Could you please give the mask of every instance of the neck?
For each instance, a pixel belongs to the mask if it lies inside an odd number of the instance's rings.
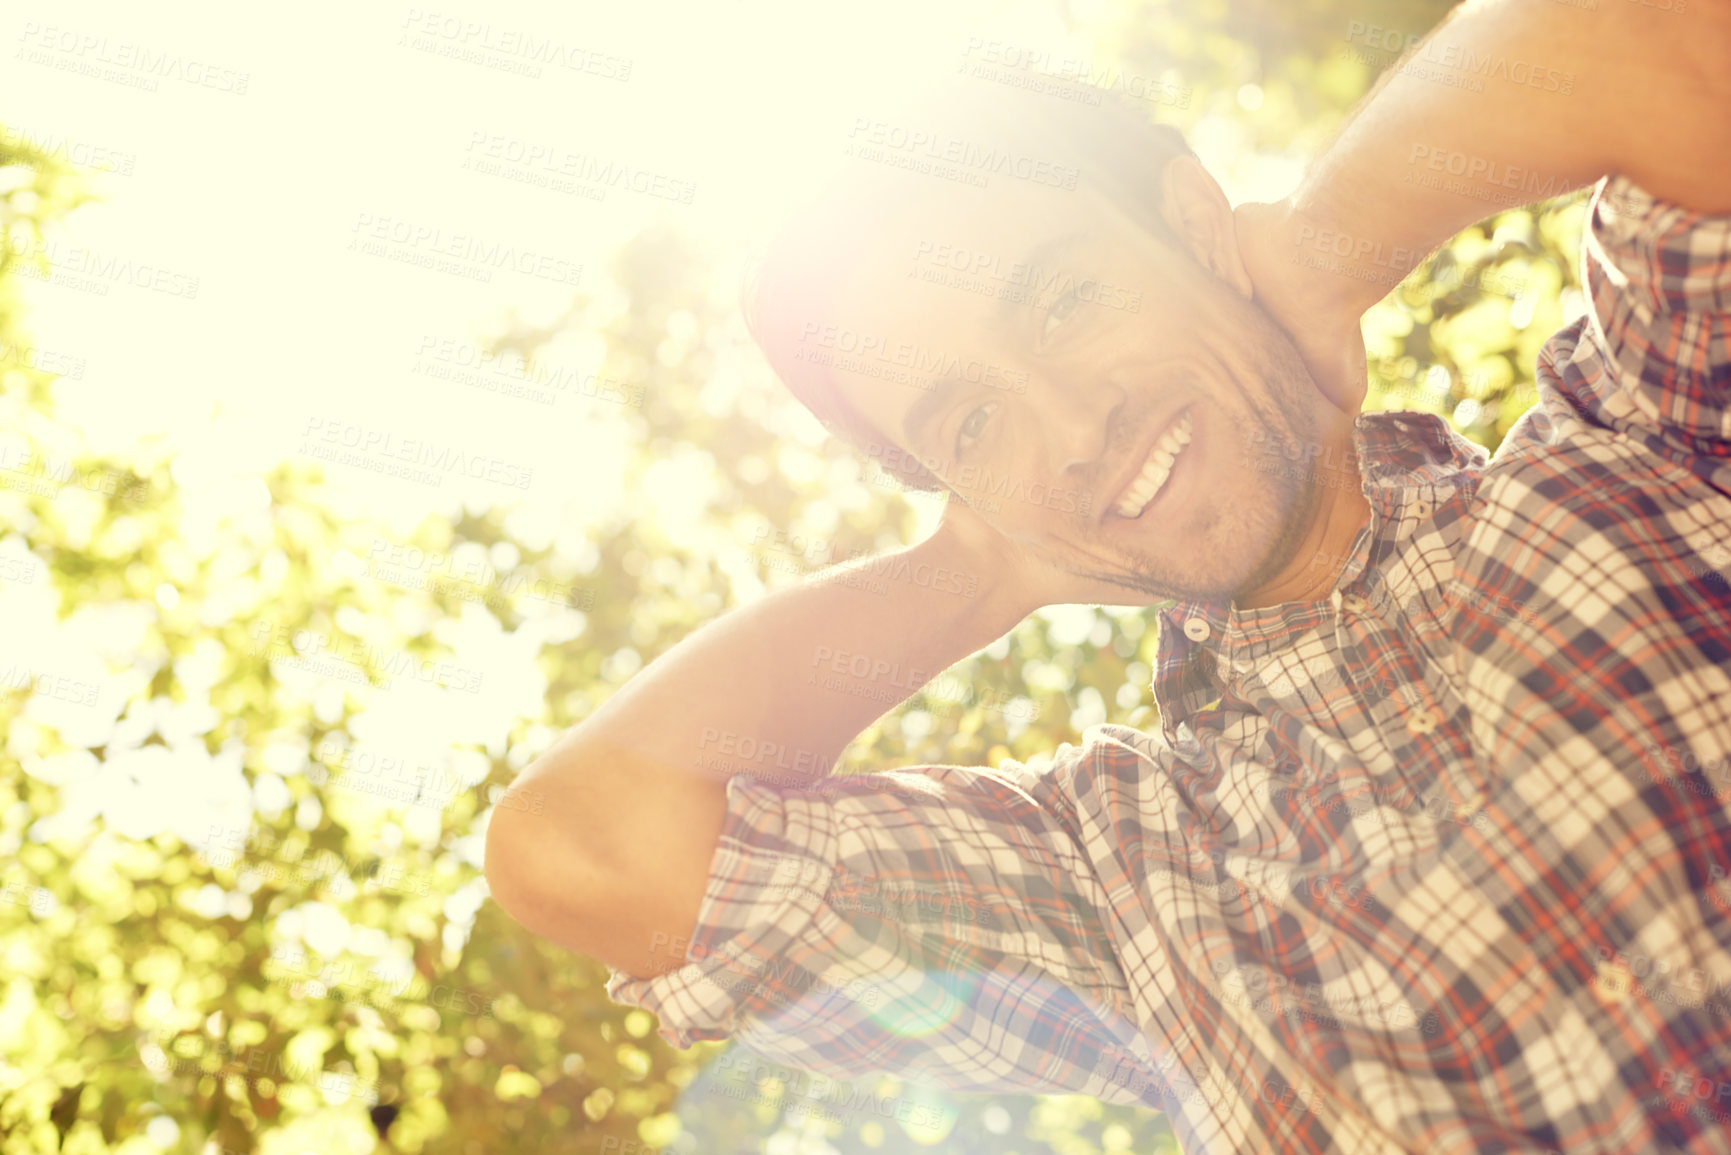
[[[1371,507],[1364,495],[1349,436],[1332,444],[1333,449],[1346,455],[1336,459],[1352,462],[1351,470],[1317,470],[1318,477],[1321,487],[1301,535],[1297,538],[1288,561],[1271,579],[1235,598],[1236,605],[1244,610],[1295,602],[1306,603],[1320,600],[1329,594],[1360,531],[1370,522]]]

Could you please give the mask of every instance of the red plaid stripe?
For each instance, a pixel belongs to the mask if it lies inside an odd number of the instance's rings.
[[[1551,338],[1538,361],[1540,399],[1492,459],[1427,414],[1364,414],[1356,436],[1373,516],[1328,601],[1251,610],[1188,602],[1168,609],[1155,678],[1160,734],[1102,725],[1048,759],[991,771],[939,766],[839,779],[807,792],[736,778],[689,962],[648,980],[614,974],[611,994],[655,1011],[674,1044],[729,1035],[778,1060],[836,1078],[883,1070],[957,1089],[1085,1094],[1169,1109],[1187,1150],[1278,1152],[1731,1152],[1731,406],[1731,218],[1692,215],[1616,178],[1599,188],[1583,260],[1588,314]]]

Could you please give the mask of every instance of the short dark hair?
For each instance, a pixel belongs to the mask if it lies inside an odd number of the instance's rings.
[[[967,141],[1075,169],[1075,188],[1090,187],[1153,235],[1179,248],[1161,213],[1161,182],[1171,160],[1194,155],[1177,128],[1154,121],[1147,106],[1113,92],[1073,85],[1076,97],[1099,98],[1097,103],[999,87],[980,78],[946,80],[913,104],[905,121],[939,128],[948,139]],[[830,432],[862,451],[883,436],[843,398],[828,367],[802,355],[799,324],[819,315],[852,269],[851,250],[883,201],[884,182],[875,165],[855,164],[844,179],[832,180],[782,224],[747,272],[740,299],[748,330],[785,386]],[[936,476],[905,455],[897,478],[910,488],[933,492],[949,488]]]

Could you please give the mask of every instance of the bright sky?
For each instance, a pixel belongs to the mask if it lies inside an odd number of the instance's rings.
[[[95,183],[105,202],[81,209],[49,238],[54,280],[25,283],[29,327],[47,366],[79,366],[59,383],[58,415],[101,455],[158,437],[175,453],[188,539],[214,524],[223,502],[258,505],[257,477],[285,457],[305,456],[309,434],[442,445],[495,463],[493,480],[446,474],[438,485],[391,479],[349,463],[325,467],[362,513],[386,518],[399,533],[464,501],[522,503],[544,526],[580,526],[622,500],[621,409],[561,394],[550,407],[448,379],[513,312],[532,320],[557,316],[577,289],[598,289],[609,253],[660,213],[723,245],[723,277],[735,278],[742,247],[807,176],[810,151],[839,157],[852,118],[889,108],[904,75],[959,64],[969,44],[992,39],[1092,60],[1092,45],[1063,39],[1054,0],[871,0],[842,15],[822,0],[413,4],[321,1],[251,13],[210,2],[171,6],[22,0],[0,13],[0,127],[103,173]],[[214,640],[176,671],[190,699],[120,712],[145,683],[131,665],[150,607],[133,605],[56,624],[53,590],[44,582],[15,590],[0,614],[12,659],[79,691],[34,703],[30,717],[77,746],[107,745],[103,766],[86,751],[29,762],[30,773],[66,788],[53,827],[71,833],[101,815],[118,834],[140,838],[171,828],[191,843],[289,804],[282,778],[309,770],[306,750],[271,746],[249,780],[232,750],[211,757],[200,739],[217,720],[204,695],[222,667]],[[489,767],[472,747],[492,745],[515,718],[537,716],[547,688],[531,659],[545,637],[529,624],[510,635],[477,610],[445,636],[462,667],[487,671],[485,693],[454,695],[412,683],[373,696],[349,755],[438,760],[465,787]],[[1199,125],[1190,141],[1236,196],[1279,196],[1295,175],[1279,163],[1242,167],[1229,119]],[[274,932],[327,952],[387,953],[382,938],[314,902],[279,921]],[[673,461],[632,497],[672,522],[697,488]],[[658,196],[569,179],[566,188],[543,187],[559,174],[612,163],[647,173]],[[345,683],[283,662],[279,693],[338,699]],[[597,340],[569,339],[547,356],[561,374],[591,374],[605,351]],[[429,843],[440,835],[436,815],[418,807],[378,837]],[[456,950],[481,898],[473,886],[453,900],[445,944]],[[250,915],[250,898],[209,885],[197,900],[206,914]],[[329,806],[387,805],[332,789]],[[35,746],[23,722],[11,736],[19,752]],[[317,802],[304,799],[298,821],[316,824]],[[170,745],[140,745],[154,728]]]
[[[635,493],[624,493],[626,407],[586,400],[604,345],[574,336],[548,350],[545,361],[572,385],[543,404],[450,378],[513,313],[532,320],[558,316],[577,289],[598,289],[611,251],[658,215],[682,221],[721,247],[729,287],[750,241],[809,177],[812,153],[838,159],[855,117],[889,114],[908,76],[959,66],[970,46],[993,40],[1093,61],[1092,44],[1064,39],[1051,0],[885,0],[852,8],[779,0],[630,4],[474,3],[458,8],[322,2],[239,21],[230,6],[25,2],[1,16],[0,127],[101,173],[102,203],[80,209],[48,239],[53,280],[25,282],[28,323],[45,364],[78,367],[58,383],[58,417],[103,454],[159,437],[173,453],[189,542],[230,507],[263,508],[256,478],[280,460],[372,443],[362,462],[325,463],[326,475],[362,513],[383,518],[400,538],[428,515],[455,516],[460,502],[520,504],[545,537],[632,509],[668,527],[690,522],[702,500],[701,462],[660,461]],[[414,686],[383,696],[369,713],[370,740],[398,753],[492,743],[516,716],[537,716],[546,688],[533,677],[534,630],[502,635],[497,622],[476,610],[447,639],[462,660],[491,671],[484,695],[416,697]],[[102,745],[135,685],[108,678],[142,621],[92,617],[59,630],[45,583],[9,601],[12,649],[34,669],[68,669],[105,691],[98,711],[43,702],[39,721],[86,745]],[[1235,196],[1278,196],[1295,175],[1280,163],[1246,164],[1227,117],[1195,127],[1190,140]],[[129,767],[126,811],[146,827],[183,819],[194,838],[202,821],[167,784],[186,780],[184,764]],[[491,475],[473,480],[445,470],[411,482],[378,473],[416,442],[486,460]],[[246,810],[237,767],[210,761],[210,806]],[[87,818],[119,796],[84,763],[51,772],[84,782]],[[644,191],[583,181],[582,172],[612,164],[643,174]],[[188,717],[158,720],[165,733],[203,734],[211,720],[190,704]],[[305,753],[283,755],[282,774],[300,772]]]
[[[512,310],[532,319],[556,314],[577,285],[594,289],[609,251],[660,212],[726,242],[748,237],[799,182],[813,141],[842,143],[850,118],[869,112],[912,66],[958,62],[971,40],[1000,39],[1090,58],[1090,45],[1063,41],[1052,3],[870,3],[841,16],[832,4],[694,2],[680,4],[472,4],[466,7],[318,3],[244,22],[215,3],[145,10],[119,3],[18,5],[0,28],[8,53],[0,78],[0,124],[116,170],[98,181],[108,203],[83,209],[51,242],[61,281],[31,286],[31,322],[41,349],[85,361],[84,377],[62,387],[61,418],[83,428],[98,450],[161,432],[199,460],[182,481],[258,471],[301,450],[309,430],[338,438],[424,439],[499,461],[494,480],[433,486],[381,479],[353,465],[326,468],[371,506],[394,506],[410,521],[459,497],[553,504],[584,488],[585,463],[607,470],[606,422],[586,422],[569,396],[548,407],[425,375],[469,356]],[[507,178],[594,163],[627,165],[658,177],[658,196],[593,186],[557,190]],[[562,370],[585,375],[600,361],[600,342],[570,341],[548,357]],[[459,252],[454,273],[416,267],[437,249]],[[531,271],[489,265],[488,256],[509,248]],[[128,262],[146,286],[102,275]],[[533,469],[527,491],[511,483]]]

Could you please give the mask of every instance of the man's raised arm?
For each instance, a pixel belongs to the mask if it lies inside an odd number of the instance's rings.
[[[1240,205],[1238,223],[1259,302],[1292,333],[1325,387],[1354,375],[1340,364],[1340,348],[1355,340],[1357,319],[1433,249],[1466,226],[1503,208],[1550,198],[1614,172],[1626,175],[1655,196],[1703,213],[1731,212],[1731,5],[1722,0],[1602,0],[1591,10],[1555,0],[1489,0],[1462,4],[1388,69],[1292,195],[1278,205]],[[1359,24],[1349,34],[1372,48],[1406,46],[1402,32]]]
[[[1030,610],[997,582],[991,559],[943,527],[928,541],[881,559],[863,576],[842,568],[765,598],[706,626],[645,669],[524,772],[495,809],[487,835],[486,873],[495,898],[520,922],[544,937],[636,975],[647,965],[654,935],[686,937],[696,920],[726,805],[726,779],[735,773],[815,780],[829,772],[842,749],[866,726],[946,667],[996,640]]]
[[[726,779],[739,772],[801,786],[826,776],[844,747],[865,727],[953,663],[989,645],[1037,607],[1062,602],[1124,603],[1133,597],[1119,588],[1057,571],[1027,555],[952,495],[938,530],[924,542],[858,566],[838,567],[710,623],[651,664],[523,773],[494,810],[487,833],[486,874],[494,896],[517,920],[544,937],[641,978],[655,941],[689,937],[699,915],[711,859],[726,815]]]

